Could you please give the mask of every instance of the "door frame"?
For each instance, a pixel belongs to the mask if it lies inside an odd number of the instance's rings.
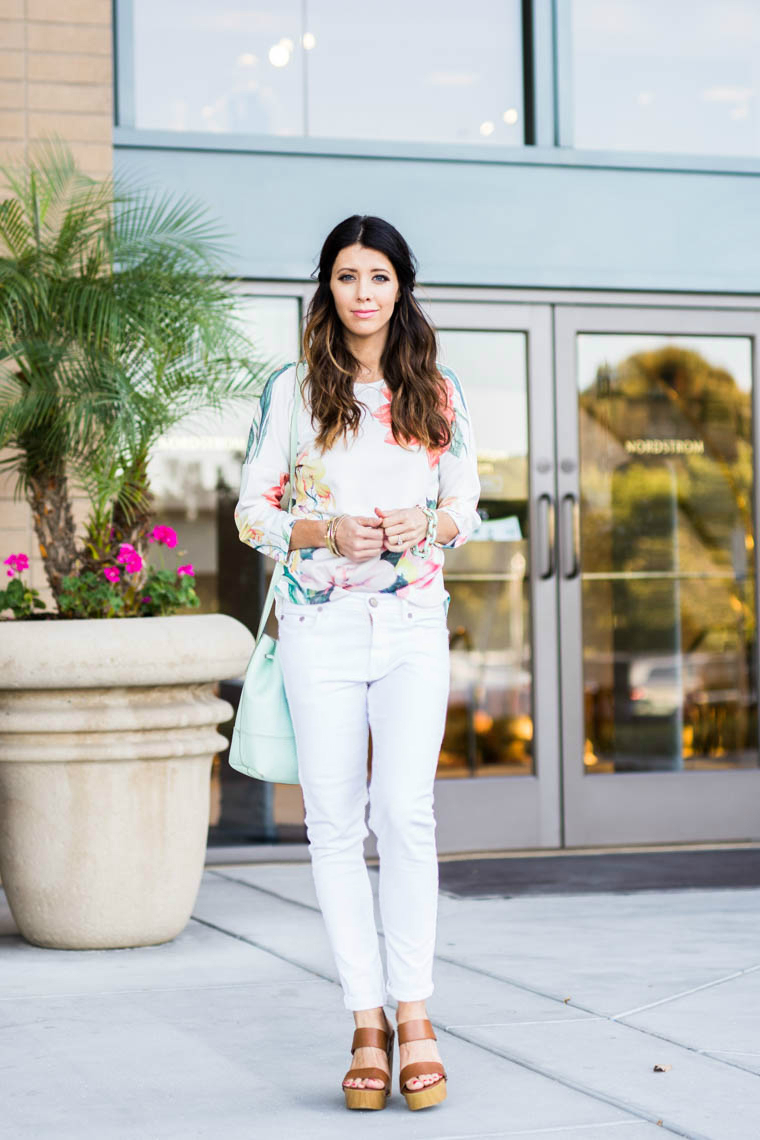
[[[558,576],[562,747],[564,847],[600,844],[760,840],[760,770],[607,773],[587,774],[583,767],[584,732],[581,595],[581,574],[569,579],[562,568]],[[760,313],[749,309],[659,308],[600,305],[557,306],[555,313],[555,366],[557,433],[557,503],[572,495],[580,503],[580,492],[576,334],[610,333],[667,335],[740,336],[752,339],[753,444],[756,469],[760,455],[760,434],[757,408]],[[571,519],[558,511],[558,548],[569,549]],[[752,508],[755,533],[755,607],[759,611],[757,560],[758,495],[755,489]]]
[[[554,532],[539,534],[539,512],[545,522],[545,503],[539,511],[539,497],[548,497],[553,507],[555,472],[552,361],[552,317],[549,305],[434,300],[421,303],[437,329],[516,332],[526,335],[530,552],[528,569],[530,588],[532,687],[535,774],[437,779],[435,793],[438,845],[440,852],[484,851],[517,848],[557,848],[561,841],[559,738],[559,683],[556,647],[557,601],[554,572],[541,579],[536,570],[540,559],[554,554]],[[468,376],[460,376],[467,397]]]

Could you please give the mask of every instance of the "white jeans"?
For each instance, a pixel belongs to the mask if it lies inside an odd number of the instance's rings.
[[[384,1005],[388,996],[398,1001],[424,1000],[433,993],[432,967],[436,932],[438,878],[432,789],[445,725],[450,679],[448,632],[444,604],[428,609],[390,593],[356,593],[330,603],[304,605],[278,600],[279,656],[296,740],[314,882],[348,1009],[366,1009]],[[384,979],[374,918],[372,890],[362,848],[366,837],[365,810],[369,798],[369,825],[377,837],[380,865],[379,904],[386,945],[388,984]],[[372,731],[372,777],[367,785],[368,729]]]

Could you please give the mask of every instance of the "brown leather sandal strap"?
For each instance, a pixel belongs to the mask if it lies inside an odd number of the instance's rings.
[[[390,1078],[388,1073],[379,1068],[371,1067],[365,1067],[361,1068],[352,1068],[345,1075],[344,1080],[349,1079],[374,1079],[382,1081],[387,1084]]]
[[[370,1027],[355,1028],[353,1038],[351,1052],[355,1052],[357,1048],[368,1047],[375,1047],[387,1051],[388,1043],[388,1035],[385,1031],[378,1028]]]
[[[440,1073],[441,1075],[440,1079],[446,1079],[446,1073],[443,1065],[437,1062],[431,1060],[412,1063],[405,1066],[401,1070],[399,1079],[400,1089],[403,1091],[406,1084],[412,1078],[427,1074]],[[436,1081],[425,1087],[431,1087],[439,1081]]]
[[[428,1019],[418,1019],[399,1023],[398,1026],[398,1036],[399,1044],[404,1044],[410,1041],[428,1039],[438,1040],[437,1039],[431,1023]]]

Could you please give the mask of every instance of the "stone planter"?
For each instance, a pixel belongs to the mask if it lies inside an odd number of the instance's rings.
[[[188,922],[203,872],[209,814],[210,767],[214,754],[227,745],[215,726],[231,718],[232,706],[214,696],[214,682],[244,673],[255,641],[244,625],[227,616],[210,614],[156,618],[4,622],[0,628],[0,877],[22,937],[39,946],[70,949],[131,947],[165,942],[175,937]]]

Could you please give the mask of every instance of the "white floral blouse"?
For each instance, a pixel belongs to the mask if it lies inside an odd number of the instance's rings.
[[[476,508],[480,491],[472,423],[459,380],[451,369],[438,365],[448,387],[447,417],[452,430],[452,441],[446,449],[426,450],[419,445],[400,446],[391,432],[390,391],[383,380],[355,383],[355,395],[364,408],[357,437],[350,432],[323,454],[315,441],[318,429],[312,425],[308,405],[302,400],[298,418],[294,490],[290,488],[290,419],[294,402],[294,362],[272,372],[259,398],[249,435],[235,517],[240,540],[286,566],[275,588],[275,597],[306,604],[334,602],[354,591],[395,593],[423,606],[443,605],[447,613],[450,596],[443,583],[444,547],[461,546],[481,523]],[[341,513],[376,518],[374,507],[390,510],[419,505],[446,510],[459,529],[450,542],[434,544],[427,555],[388,551],[358,563],[332,554],[326,547],[307,547],[288,551],[292,528],[299,519],[327,519]]]

